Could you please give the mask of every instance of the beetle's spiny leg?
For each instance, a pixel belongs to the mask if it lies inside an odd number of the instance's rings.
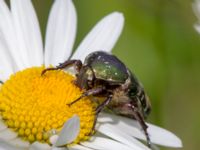
[[[145,134],[147,142],[148,147],[151,148],[151,143],[149,135],[147,131],[148,126],[146,124],[143,117],[141,115],[137,110],[133,108],[134,109],[134,113],[133,114],[136,120],[138,121],[142,128]]]
[[[91,131],[86,135],[91,136],[93,135],[95,131],[95,127],[97,122],[98,114],[96,112],[93,125]]]
[[[105,106],[109,104],[112,99],[112,95],[110,95],[106,98],[107,99],[103,101],[96,109],[96,113],[94,122],[92,130],[92,133],[94,131],[97,120],[97,118],[99,114],[105,107]]]
[[[103,87],[100,87],[94,88],[84,92],[81,96],[72,102],[66,105],[72,106],[70,105],[72,105],[78,101],[83,98],[91,95],[95,95],[99,94],[105,90],[105,87],[101,86]]]
[[[102,111],[105,106],[109,104],[112,99],[112,95],[110,95],[106,98],[107,99],[103,101],[96,109],[96,114],[98,114]]]
[[[44,75],[47,71],[54,70],[63,69],[69,67],[73,65],[75,66],[75,70],[78,72],[79,72],[82,66],[82,62],[79,60],[68,60],[63,63],[60,63],[59,65],[54,68],[47,68],[42,71],[41,75]]]
[[[112,95],[110,95],[105,99],[107,100],[103,100],[105,101],[99,105],[96,109],[96,112],[94,121],[92,129],[90,133],[88,134],[91,135],[94,133],[94,132],[97,121],[98,116],[99,114],[108,103],[109,105],[109,103],[112,99]]]
[[[0,80],[0,84],[4,84],[4,82]]]

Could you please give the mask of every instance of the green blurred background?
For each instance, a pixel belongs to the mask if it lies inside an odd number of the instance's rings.
[[[173,132],[181,138],[184,146],[182,150],[198,150],[200,146],[200,89],[200,35],[194,30],[193,25],[198,21],[192,10],[192,0],[186,0],[108,0],[74,0],[75,6],[77,10],[78,18],[78,29],[75,47],[77,47],[80,42],[88,32],[95,24],[99,20],[106,15],[114,11],[119,11],[123,13],[125,17],[125,25],[122,34],[112,52],[117,55],[138,77],[142,82],[151,99],[153,109],[148,121],[163,127]],[[48,15],[52,2],[49,0],[33,0],[39,19],[42,29],[43,36],[44,36]]]

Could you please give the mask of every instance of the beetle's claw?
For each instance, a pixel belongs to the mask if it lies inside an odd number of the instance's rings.
[[[95,134],[96,132],[95,128],[94,130],[93,128],[87,135],[87,136],[91,136]]]
[[[146,137],[147,143],[147,145],[150,149],[151,147],[151,142],[149,136]]]
[[[71,107],[71,105],[72,105],[78,101],[79,100],[76,100],[70,103],[66,104],[67,106]]]
[[[41,76],[42,76],[46,73],[46,69],[41,72]]]
[[[44,69],[41,73],[41,77],[42,76],[48,71],[58,70],[60,68],[48,68]]]
[[[79,98],[75,100],[70,103],[66,104],[67,106],[71,107],[71,105],[72,105],[81,99],[81,97],[79,97]]]
[[[71,107],[72,104],[70,103],[65,105],[69,106],[67,107]]]

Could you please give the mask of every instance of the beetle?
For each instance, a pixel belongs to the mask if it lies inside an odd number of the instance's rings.
[[[94,123],[94,127],[95,126],[98,114],[102,111],[105,106],[109,108],[117,114],[132,118],[137,120],[141,126],[143,130],[146,137],[148,147],[152,146],[151,145],[150,138],[147,129],[148,127],[144,121],[150,112],[151,106],[148,96],[145,92],[143,87],[134,74],[126,67],[122,61],[121,61],[115,56],[106,52],[101,51],[98,51],[91,53],[85,58],[84,63],[82,63],[81,60],[68,60],[63,63],[60,63],[57,67],[53,68],[47,68],[42,71],[41,75],[44,75],[47,71],[54,70],[63,69],[69,67],[74,66],[76,72],[76,79],[74,83],[75,85],[84,90],[83,94],[77,99],[67,105],[71,105],[80,100],[81,98],[92,95],[95,96],[102,96],[106,98],[102,103],[97,106],[96,111],[96,118]]]

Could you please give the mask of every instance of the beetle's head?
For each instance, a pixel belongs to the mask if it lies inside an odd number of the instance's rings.
[[[80,71],[78,75],[77,74],[77,78],[75,82],[75,83],[79,88],[87,90],[91,85],[93,81],[93,73],[90,67],[86,66],[83,66]]]

